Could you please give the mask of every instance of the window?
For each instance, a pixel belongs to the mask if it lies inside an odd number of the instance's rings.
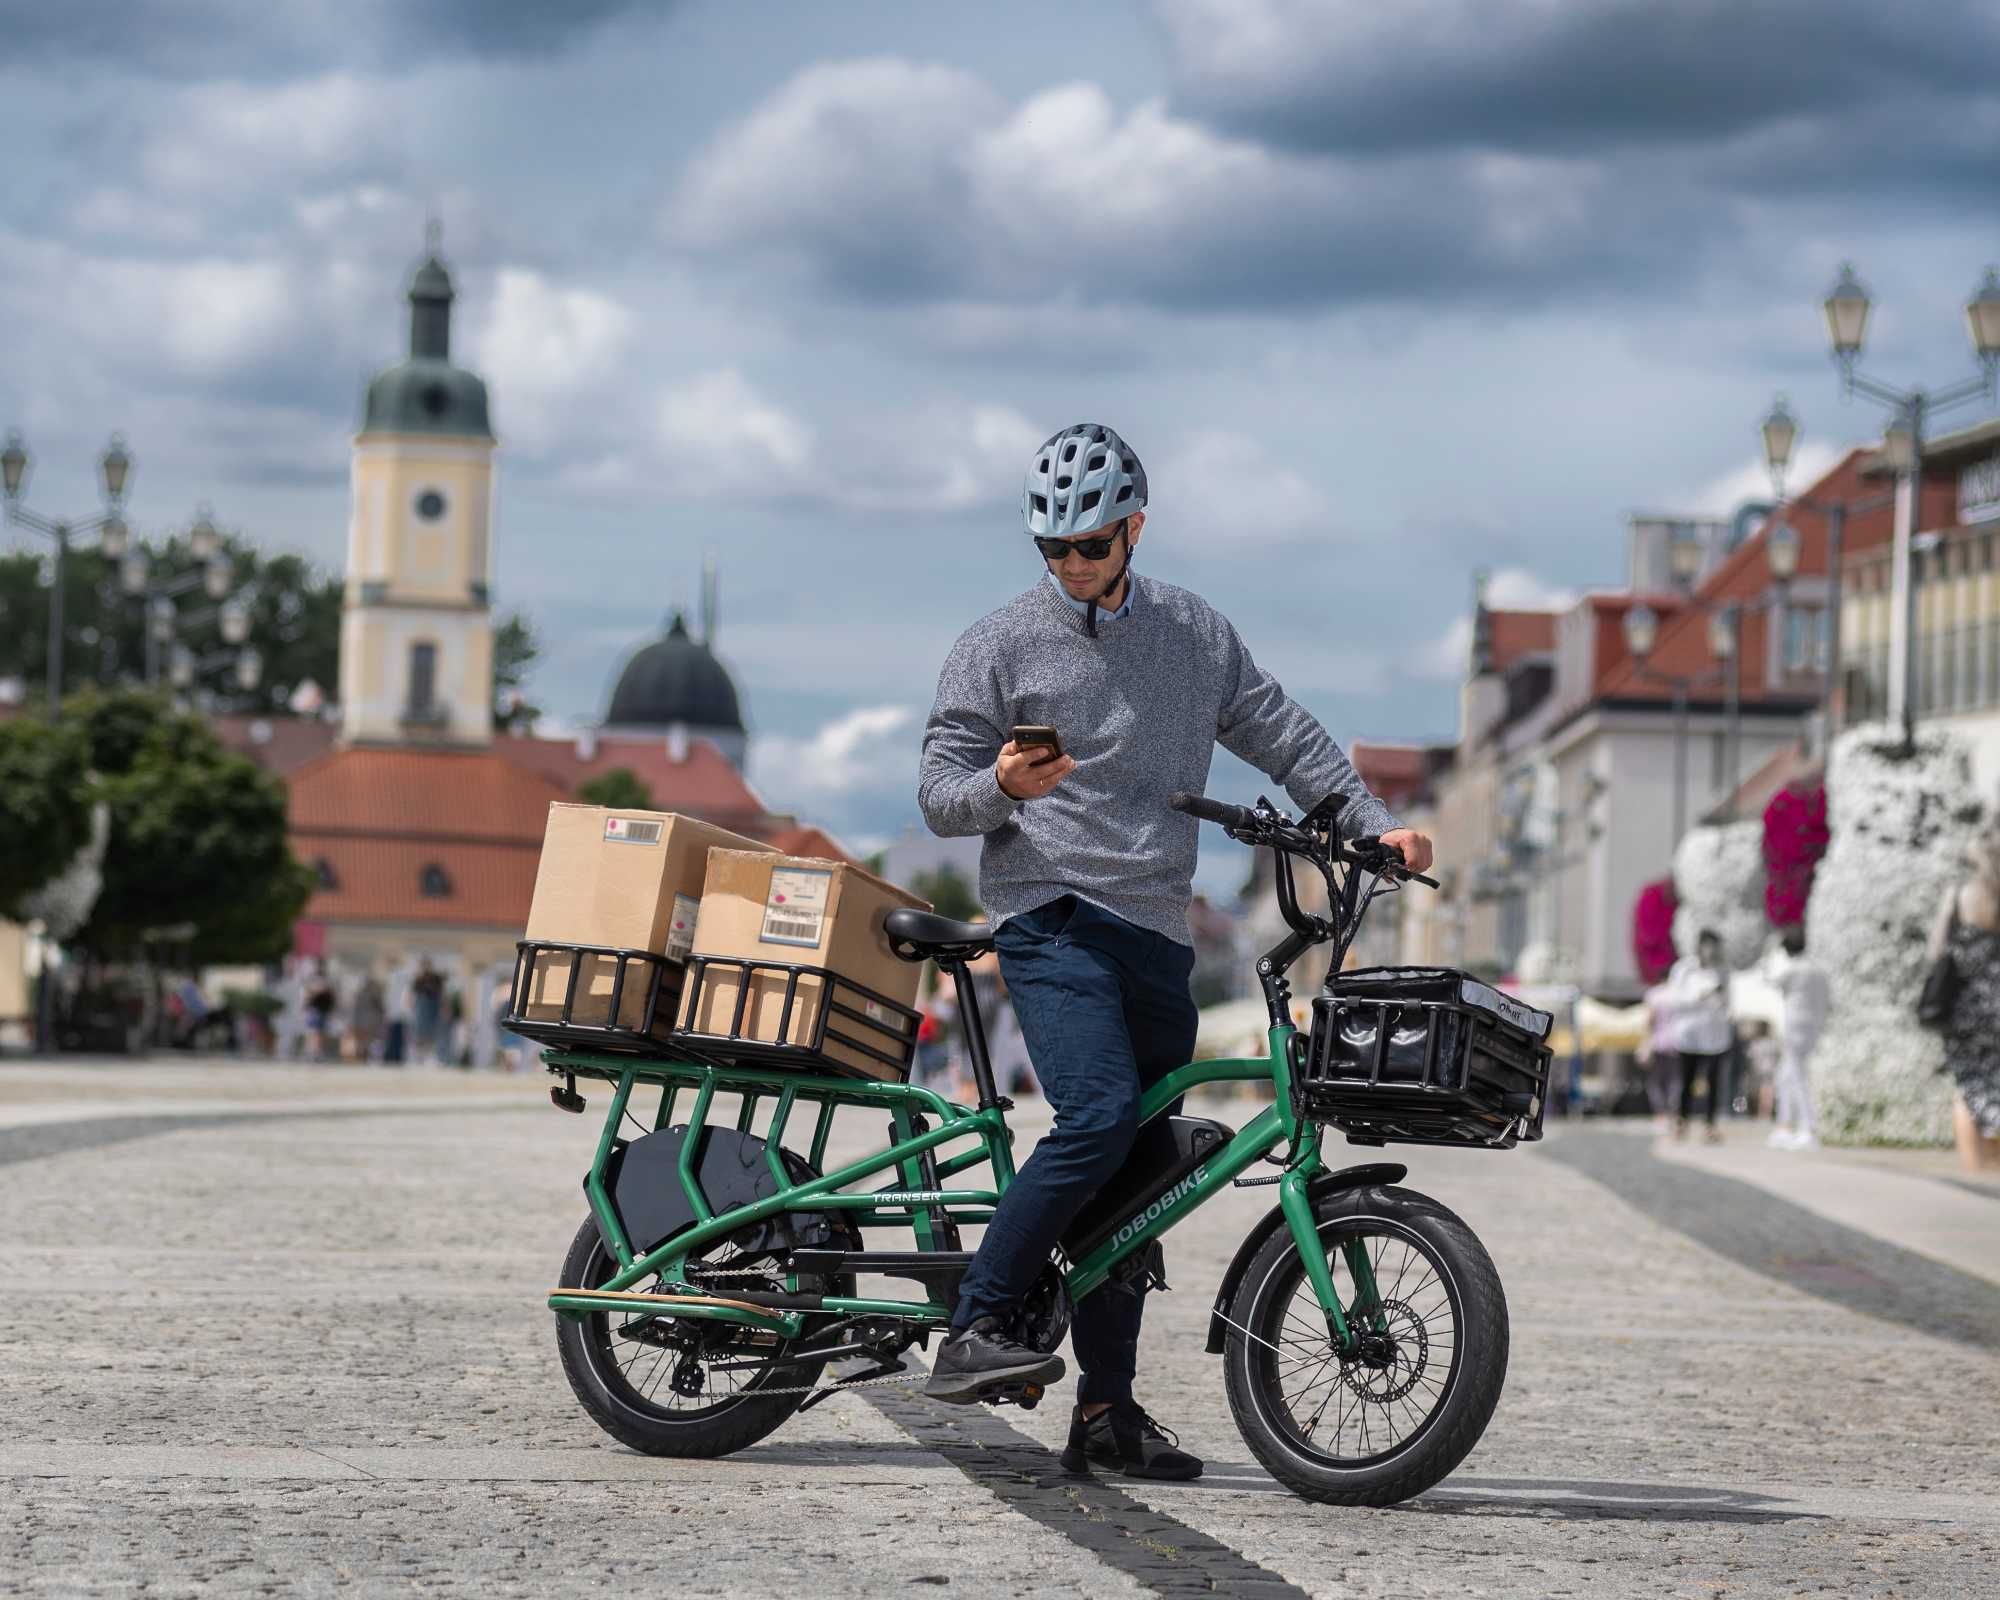
[[[442,517],[446,509],[446,501],[444,495],[436,489],[425,489],[416,498],[415,509],[418,516],[427,521],[434,521]]]
[[[421,868],[419,885],[420,893],[426,898],[448,898],[452,892],[451,880],[445,869],[437,863],[430,863]]]
[[[330,859],[320,855],[314,862],[313,868],[318,889],[322,891],[332,891],[339,889],[339,881]]]
[[[408,697],[408,707],[413,715],[427,715],[433,708],[435,696],[436,660],[436,647],[434,643],[423,641],[411,645]]]
[[[1828,612],[1823,608],[1788,607],[1785,612],[1784,643],[1782,671],[1788,674],[1824,670],[1829,642]]]

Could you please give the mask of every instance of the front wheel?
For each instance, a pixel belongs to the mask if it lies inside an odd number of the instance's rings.
[[[1299,1496],[1323,1503],[1380,1506],[1398,1503],[1434,1486],[1458,1465],[1481,1436],[1498,1402],[1508,1365],[1509,1325],[1503,1289],[1489,1256],[1466,1224],[1445,1207],[1408,1189],[1380,1186],[1338,1193],[1315,1210],[1319,1237],[1356,1344],[1345,1356],[1333,1342],[1289,1228],[1279,1227],[1252,1260],[1230,1305],[1224,1369],[1231,1410],[1247,1445],[1272,1474]]]

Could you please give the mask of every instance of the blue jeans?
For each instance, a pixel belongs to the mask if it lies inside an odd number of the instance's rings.
[[[1025,1296],[1069,1222],[1130,1154],[1139,1135],[1141,1090],[1191,1058],[1198,1016],[1188,988],[1194,950],[1068,895],[1003,923],[994,936],[998,958],[1033,1064],[1056,1115],[1053,1129],[1036,1147],[1001,1200],[966,1276],[951,1320],[957,1329],[984,1315],[1006,1316]],[[1130,1399],[1144,1295],[1123,1285],[1105,1284],[1078,1303],[1070,1338],[1082,1375],[1078,1398],[1084,1404]],[[1155,1119],[1143,1137],[1171,1149],[1164,1116]]]

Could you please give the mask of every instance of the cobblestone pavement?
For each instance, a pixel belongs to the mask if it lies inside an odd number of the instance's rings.
[[[1663,1178],[1644,1138],[1558,1129],[1543,1148],[1502,1155],[1405,1152],[1412,1183],[1461,1212],[1485,1240],[1507,1286],[1515,1337],[1507,1391],[1483,1443],[1440,1489],[1394,1511],[1346,1511],[1298,1502],[1258,1469],[1229,1419],[1217,1359],[1201,1353],[1213,1285],[1270,1192],[1231,1192],[1170,1237],[1171,1291],[1150,1303],[1140,1394],[1210,1465],[1197,1486],[1064,1482],[1047,1455],[1067,1426],[1067,1383],[1037,1412],[942,1409],[901,1390],[840,1398],[793,1419],[766,1443],[718,1463],[663,1462],[628,1453],[598,1432],[567,1391],[542,1300],[583,1212],[577,1188],[599,1121],[554,1113],[537,1078],[184,1064],[112,1069],[0,1065],[0,1469],[11,1513],[0,1524],[0,1594],[599,1594],[610,1582],[687,1594],[1250,1595],[1955,1595],[1982,1592],[2000,1563],[2000,1354],[1970,1279],[1928,1260],[1891,1316],[1881,1302],[1913,1261],[1877,1240],[1846,1281],[1838,1226],[1693,1165]],[[864,1120],[837,1136],[858,1151],[878,1132]],[[1241,1121],[1247,1099],[1201,1109]],[[1041,1124],[1023,1107],[1023,1144]]]

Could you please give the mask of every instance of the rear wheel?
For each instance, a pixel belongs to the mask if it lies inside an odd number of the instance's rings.
[[[1492,1262],[1470,1229],[1448,1209],[1408,1189],[1376,1187],[1337,1194],[1316,1211],[1320,1242],[1357,1344],[1345,1354],[1334,1344],[1289,1228],[1278,1228],[1251,1262],[1231,1303],[1224,1366],[1231,1410],[1247,1444],[1274,1476],[1303,1498],[1334,1504],[1389,1505],[1425,1491],[1453,1471],[1481,1436],[1498,1402],[1507,1368],[1509,1333],[1504,1294]]]
[[[786,1360],[794,1344],[771,1333],[709,1319],[648,1317],[619,1311],[557,1317],[557,1336],[565,1373],[585,1410],[609,1434],[637,1451],[660,1456],[712,1458],[738,1451],[768,1436],[796,1411],[807,1396],[802,1392],[771,1394],[769,1389],[800,1390],[815,1383],[821,1364]],[[586,1218],[566,1256],[562,1281],[565,1286],[599,1287],[618,1271],[617,1261],[604,1246],[594,1221]],[[725,1240],[697,1258],[713,1271],[756,1260]],[[800,1280],[802,1292],[839,1292],[838,1286]],[[657,1282],[632,1286],[642,1292],[660,1287]],[[726,1297],[727,1286],[719,1284],[715,1292]]]

